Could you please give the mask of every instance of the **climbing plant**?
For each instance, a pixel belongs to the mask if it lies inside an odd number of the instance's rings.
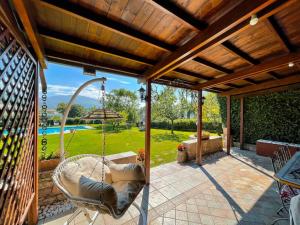
[[[277,93],[271,93],[255,96],[245,97],[244,102],[244,134],[246,143],[255,144],[257,139],[263,139],[296,143],[300,143],[300,90],[291,90]],[[232,132],[234,140],[239,140],[239,136],[240,104],[239,99],[233,98],[232,99],[231,117],[232,125]],[[220,105],[223,126],[226,126],[226,97],[217,97]]]

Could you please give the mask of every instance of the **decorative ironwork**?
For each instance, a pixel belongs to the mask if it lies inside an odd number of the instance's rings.
[[[42,144],[41,153],[41,158],[44,159],[45,159],[46,155],[47,145],[47,127],[48,123],[47,108],[47,92],[45,89],[42,94],[42,110],[41,121],[42,133],[41,146]]]
[[[1,135],[0,144],[0,224],[17,224],[22,223],[27,213],[28,207],[31,203],[34,193],[34,148],[35,139],[34,135],[36,127],[35,118],[35,90],[37,69],[35,61],[25,48],[21,45],[13,35],[9,28],[5,26],[3,21],[0,18],[0,137]]]

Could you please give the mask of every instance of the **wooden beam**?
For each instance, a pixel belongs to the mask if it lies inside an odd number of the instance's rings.
[[[202,90],[199,90],[198,93],[198,106],[197,123],[197,137],[196,160],[197,164],[200,165],[202,164],[202,152],[201,148],[202,142],[202,99]]]
[[[296,50],[296,48],[292,45],[287,36],[282,29],[278,23],[274,16],[270,16],[265,22],[270,31],[274,34],[278,41],[281,45],[283,49],[287,52],[292,52]]]
[[[156,61],[148,59],[119,50],[118,49],[110,48],[88,41],[72,36],[67,35],[59,32],[54,31],[41,27],[38,28],[41,37],[48,39],[54,40],[65,43],[75,46],[91,50],[97,52],[120,58],[149,66],[151,66],[155,65]],[[213,78],[205,76],[201,74],[192,72],[182,69],[177,69],[173,70],[176,72],[184,75],[187,76],[195,77],[205,81],[213,79]]]
[[[63,1],[53,0],[42,0],[41,3],[47,7],[49,7],[59,11],[90,22],[103,27],[112,31],[150,45],[166,52],[171,52],[175,50],[177,46],[170,45],[164,42],[160,41],[145,34],[122,24],[116,22],[107,18],[107,17],[96,14],[73,3]],[[45,36],[54,38],[67,41],[72,43],[72,38],[74,38],[74,44],[80,46],[86,46],[86,48],[102,51],[103,53],[125,58],[132,60],[139,61],[144,64],[156,64],[152,61],[151,63],[149,60],[145,62],[143,59],[134,57],[136,56],[125,54],[118,54],[118,50],[114,50],[109,48],[92,43],[91,42],[87,44],[87,41],[79,40],[74,37],[70,37],[66,40],[67,36],[65,34],[64,37],[54,36],[55,32],[51,31],[45,30],[47,29],[39,28],[44,37]],[[199,57],[195,57],[195,61],[205,66],[222,72],[227,69],[210,62]],[[175,72],[183,73],[189,76],[189,72],[178,68]],[[150,0],[149,2],[158,6],[159,5],[162,9],[161,5],[170,5],[172,3],[162,3],[160,5]],[[199,74],[195,76],[193,76],[205,80],[204,75]],[[198,21],[198,25],[203,23]],[[187,25],[189,23],[185,21]],[[182,18],[181,21],[184,21]]]
[[[116,57],[127,60],[139,63],[139,64],[150,65],[150,66],[154,65],[155,61],[146,59],[123,51],[98,44],[88,41],[72,36],[68,35],[41,27],[38,28],[41,36],[47,40],[48,39],[57,41],[75,46],[101,53],[111,56]]]
[[[239,4],[204,30],[197,35],[189,41],[184,45],[168,56],[163,60],[155,66],[146,71],[145,76],[149,79],[154,79],[169,71],[174,69],[186,62],[196,57],[199,52],[204,50],[221,41],[222,43],[229,35],[236,34],[246,26],[244,23],[242,27],[238,26],[250,18],[250,16],[271,5],[275,1],[271,0],[259,0],[257,1],[244,1]]]
[[[30,7],[28,5],[28,1],[13,0],[14,5],[20,19],[24,27],[29,40],[34,50],[43,69],[46,69],[47,67],[44,55],[44,52],[39,35],[37,31],[36,26],[32,17],[33,13],[30,11]]]
[[[227,139],[226,146],[226,150],[228,155],[230,154],[231,142],[231,96],[229,96],[231,95],[227,96],[226,102],[227,102],[226,106],[226,110],[227,114],[226,113],[227,121],[226,119],[227,129],[226,141]]]
[[[181,20],[179,21],[185,24],[185,25],[190,26],[198,30],[202,30],[206,28],[207,28],[208,24],[206,22],[202,21],[200,21],[187,12],[182,8],[175,4],[170,1],[153,0],[149,0],[146,2],[148,2],[159,8],[166,13],[172,16],[176,17],[176,19]]]
[[[145,43],[154,47],[166,51],[171,51],[175,50],[175,47],[164,42],[156,39],[137,30],[133,28],[116,22],[108,18],[104,15],[99,14],[92,11],[79,6],[76,4],[68,1],[54,0],[43,0],[39,2],[49,8],[51,8],[61,12],[61,13],[73,16],[73,17],[78,18],[82,20],[88,21],[96,25],[130,38],[140,42]]]
[[[194,58],[194,60],[195,61],[202,64],[207,67],[209,67],[213,69],[222,73],[228,74],[233,72],[233,70],[228,69],[216,64],[202,58],[198,57]]]
[[[233,95],[231,96],[238,95],[248,93],[255,92],[272,88],[289,85],[291,84],[298,83],[300,82],[300,75],[294,75],[288,77],[276,80],[273,80],[261,83],[260,84],[252,85],[245,87],[229,91],[221,93],[221,94],[219,95],[224,96]]]
[[[272,60],[270,60],[243,70],[238,72],[209,81],[206,82],[198,85],[198,89],[201,89],[218,85],[230,82],[237,80],[248,78],[255,75],[268,72],[274,70],[287,66],[288,62],[293,62],[295,63],[300,61],[300,51],[297,52],[288,54],[284,56],[278,57]]]
[[[261,62],[260,61],[251,57],[250,55],[243,51],[238,48],[234,45],[228,41],[226,41],[221,45],[233,54],[241,58],[247,62],[252,65],[257,65]],[[276,72],[271,71],[267,73],[271,76],[271,77],[275,79],[279,79],[279,77]],[[245,79],[243,80],[245,80],[249,82],[249,80]],[[253,83],[253,81],[251,82],[250,80],[250,83]]]
[[[254,65],[259,64],[259,60],[257,60],[252,57],[248,54],[240,49],[230,42],[229,41],[225,41],[222,45],[225,49],[238,57],[242,58],[245,61],[251,65]]]
[[[150,182],[150,170],[151,164],[150,166],[151,156],[151,144],[150,146],[151,140],[151,81],[147,81],[146,86],[146,112],[145,119],[146,117],[145,126],[145,160],[146,178],[146,183],[149,184]]]
[[[240,149],[243,149],[244,147],[244,98],[242,98],[244,97],[240,98]]]

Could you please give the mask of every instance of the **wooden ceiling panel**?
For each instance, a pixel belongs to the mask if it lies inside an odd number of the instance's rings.
[[[234,70],[250,65],[240,58],[234,55],[225,49],[221,46],[215,46],[215,47],[207,49],[201,52],[198,56],[209,61],[221,66],[227,69]]]
[[[286,9],[276,14],[275,17],[286,35],[291,43],[295,46],[300,47],[300,28],[299,30],[300,22],[300,1],[296,1],[296,2]]]
[[[252,57],[261,61],[266,60],[266,59],[276,55],[284,54],[285,52],[281,45],[281,44],[278,40],[266,25],[264,21],[260,21],[254,26],[249,26],[245,31],[234,37],[228,40],[243,51],[247,53]]]
[[[180,69],[184,69],[197,73],[201,74],[208,77],[215,77],[219,75],[224,74],[220,72],[205,66],[200,65],[200,64],[193,61],[190,61],[179,67]]]

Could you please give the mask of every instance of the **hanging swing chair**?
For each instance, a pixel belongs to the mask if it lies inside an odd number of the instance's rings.
[[[143,188],[145,184],[144,168],[137,164],[116,164],[106,159],[105,154],[106,143],[105,136],[105,123],[107,120],[120,119],[120,115],[105,108],[105,85],[106,78],[96,78],[85,83],[75,92],[66,108],[61,124],[60,143],[60,152],[61,162],[55,170],[53,176],[54,183],[57,188],[78,208],[64,224],[69,224],[79,213],[83,212],[90,225],[94,223],[97,217],[100,213],[104,214],[108,214],[117,219],[123,216],[131,205],[135,206],[139,211],[142,216],[143,222],[142,224],[146,224],[146,217],[144,212],[134,201],[137,196]],[[96,82],[101,82],[102,109],[98,109],[92,112],[82,119],[91,120],[100,120],[102,128],[102,155],[84,154],[75,156],[65,159],[64,134],[64,128],[69,111],[76,98],[85,87]],[[87,210],[97,211],[91,218]]]

